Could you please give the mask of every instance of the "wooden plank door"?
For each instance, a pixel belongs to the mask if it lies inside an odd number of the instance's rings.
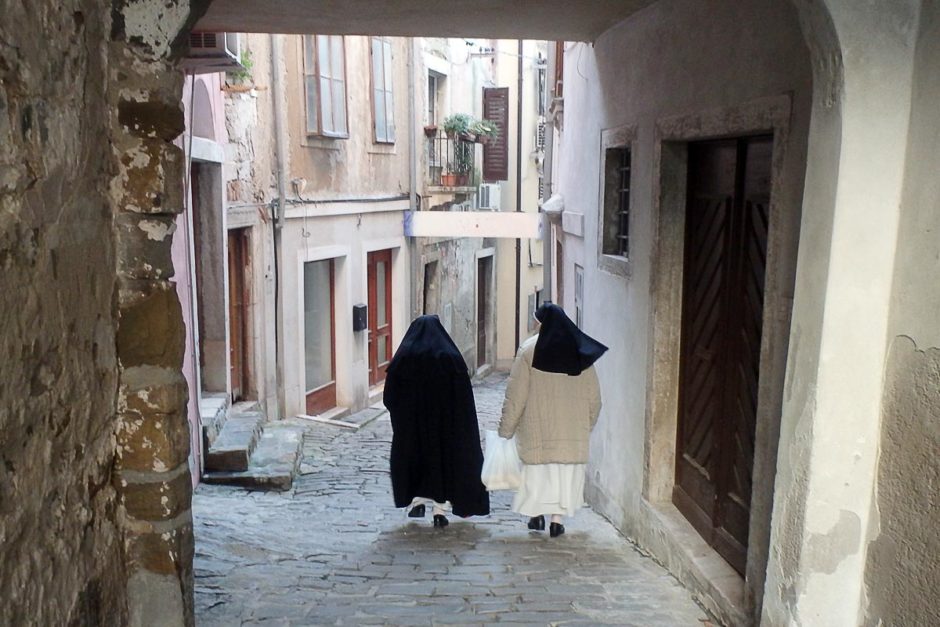
[[[686,221],[676,478],[673,501],[708,542],[742,575],[746,564],[763,308],[772,145],[771,136],[690,143]]]
[[[234,229],[228,231],[229,308],[230,358],[230,380],[232,400],[236,402],[247,397],[249,386],[248,378],[249,374],[248,357],[249,339],[248,326],[250,298],[248,277],[249,267],[249,238],[248,229]]]
[[[392,339],[391,335],[392,323],[392,288],[391,249],[368,253],[367,262],[369,337],[368,341],[369,363],[369,384],[374,385],[384,381],[386,368],[392,356]]]
[[[325,260],[304,263],[304,341],[306,410],[309,415],[316,415],[336,407],[335,352],[335,301],[334,260]]]
[[[490,288],[492,261],[492,257],[483,257],[478,259],[477,278],[477,315],[476,319],[477,329],[477,367],[479,368],[487,364],[487,338],[488,314],[490,308],[491,292]]]

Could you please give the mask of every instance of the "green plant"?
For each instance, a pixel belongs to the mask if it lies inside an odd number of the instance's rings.
[[[242,67],[236,70],[229,72],[235,82],[249,81],[252,77],[251,72],[254,63],[252,53],[248,48],[241,51],[239,61]]]
[[[479,137],[485,137],[494,138],[498,136],[499,132],[498,126],[492,120],[481,119],[471,123],[470,132],[475,134]]]
[[[471,142],[462,140],[458,140],[454,146],[454,154],[455,160],[454,169],[455,173],[462,174],[468,174],[472,171],[474,156],[475,144]]]
[[[446,117],[443,122],[444,131],[449,135],[453,135],[457,134],[470,132],[471,125],[475,122],[471,115],[463,113],[455,113]]]

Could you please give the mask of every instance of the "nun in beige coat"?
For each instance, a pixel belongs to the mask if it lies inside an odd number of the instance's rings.
[[[596,423],[601,406],[598,378],[593,364],[608,348],[582,332],[556,304],[544,304],[534,313],[541,326],[538,335],[524,342],[518,352],[509,377],[498,434],[506,439],[516,436],[518,451],[523,464],[522,485],[515,495],[512,510],[529,517],[528,529],[545,530],[545,515],[551,516],[550,535],[555,538],[565,532],[561,516],[573,516],[583,504],[583,494],[590,433]]]

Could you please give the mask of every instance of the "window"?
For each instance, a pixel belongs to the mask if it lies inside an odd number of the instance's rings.
[[[348,133],[347,121],[344,41],[343,36],[305,35],[303,39],[304,53],[304,83],[306,110],[306,128],[308,134],[323,135],[333,137],[346,137]]]
[[[631,173],[631,151],[629,147],[614,147],[606,149],[605,153],[603,254],[629,258],[630,177]]]
[[[430,125],[435,125],[437,120],[439,77],[433,73],[429,73],[428,77],[427,106],[427,116],[426,123]]]
[[[386,37],[371,37],[372,74],[374,135],[375,141],[381,143],[395,143],[394,111],[392,89],[392,66],[391,43],[390,39]]]

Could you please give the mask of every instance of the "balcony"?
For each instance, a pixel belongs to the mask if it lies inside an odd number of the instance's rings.
[[[450,137],[440,130],[427,137],[426,145],[428,168],[427,184],[432,190],[437,191],[469,194],[475,192],[474,181],[474,175],[476,151],[476,143],[467,138],[459,136]]]

